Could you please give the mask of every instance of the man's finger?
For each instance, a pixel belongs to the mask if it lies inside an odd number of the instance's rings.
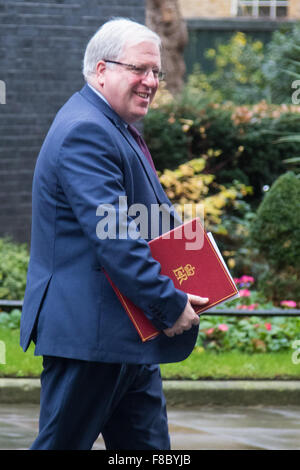
[[[173,337],[175,335],[174,331],[169,328],[170,329],[167,329],[163,330],[164,334],[169,337]]]
[[[193,325],[195,326],[199,325],[200,321],[199,315],[196,315],[192,322]]]
[[[208,303],[209,302],[209,298],[205,297],[201,297],[196,295],[190,294],[188,294],[188,298],[191,304],[202,305],[204,305]]]

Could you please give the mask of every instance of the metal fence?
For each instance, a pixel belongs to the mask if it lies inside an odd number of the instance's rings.
[[[265,309],[249,310],[243,309],[241,310],[232,308],[230,309],[212,309],[208,311],[203,313],[203,315],[218,316],[230,316],[243,317],[247,316],[272,317],[289,317],[300,316],[300,309],[282,309],[278,308],[270,309]]]
[[[250,316],[269,317],[295,317],[300,316],[300,309],[279,309],[281,308],[267,309],[247,310],[245,309],[241,310],[232,308],[228,308],[220,309],[213,308],[203,313],[203,315],[214,316],[227,316],[246,317]],[[2,310],[8,313],[12,310],[17,308],[22,309],[23,301],[19,300],[0,300],[0,315]]]

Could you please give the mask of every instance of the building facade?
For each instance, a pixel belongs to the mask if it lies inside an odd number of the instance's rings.
[[[300,19],[300,0],[179,0],[181,11],[184,18],[258,18],[275,20],[278,19]]]

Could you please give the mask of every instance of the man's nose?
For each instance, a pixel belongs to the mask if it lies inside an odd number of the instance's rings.
[[[157,86],[158,82],[158,80],[159,79],[155,78],[154,73],[152,70],[149,70],[145,75],[143,78],[143,83],[152,88]]]

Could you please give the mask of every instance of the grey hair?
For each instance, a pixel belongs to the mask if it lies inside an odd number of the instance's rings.
[[[145,41],[155,42],[161,48],[161,41],[159,36],[154,32],[144,25],[125,18],[115,18],[103,24],[100,28],[92,37],[88,43],[85,51],[83,63],[83,74],[86,81],[89,76],[95,72],[97,63],[102,59],[118,60],[121,56],[125,45],[135,45]]]

